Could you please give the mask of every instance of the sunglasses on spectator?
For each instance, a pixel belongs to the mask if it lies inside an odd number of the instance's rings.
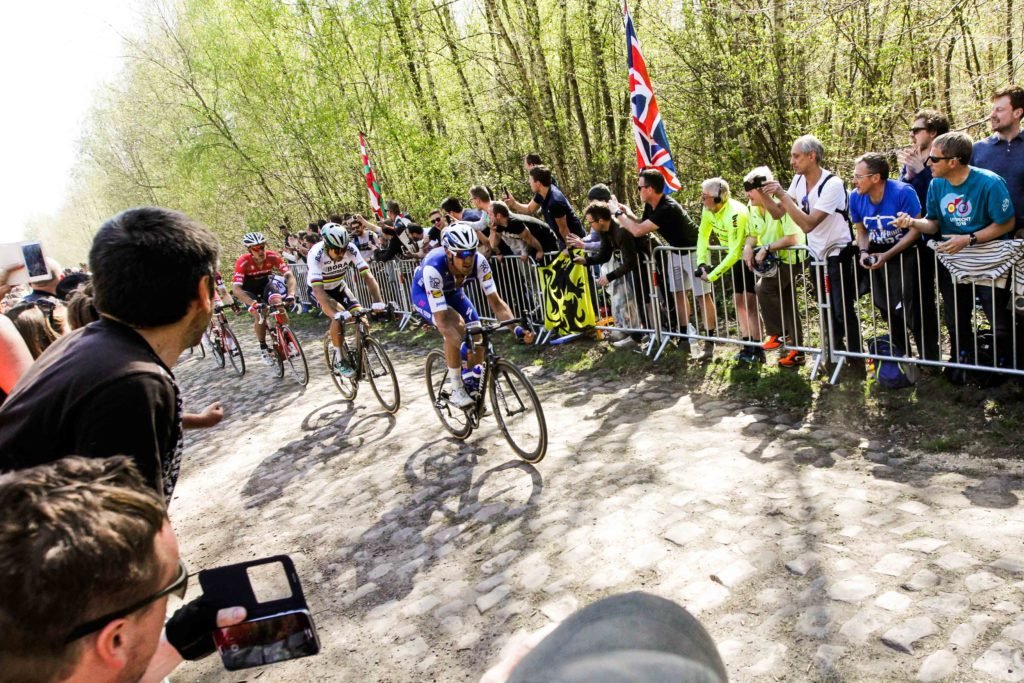
[[[854,173],[853,177],[855,181],[859,181],[859,180],[871,177],[873,175],[881,175],[876,172],[866,174],[862,175]]]
[[[469,249],[471,250],[464,250],[452,252],[454,256],[460,259],[468,259],[476,254],[476,250]]]
[[[646,188],[650,186],[642,185],[638,185],[638,190],[641,190]]]
[[[440,216],[435,216],[437,217],[432,217],[430,220],[431,223],[434,224],[442,222],[442,217]]]
[[[916,135],[917,133],[927,129],[927,127],[923,126],[919,127],[913,127],[909,129],[909,130],[912,135]]]
[[[927,158],[928,161],[934,164],[940,161],[945,160],[951,160],[956,158],[952,157],[939,156],[929,155]]]
[[[179,571],[178,575],[171,584],[157,592],[124,608],[87,622],[73,629],[65,639],[64,643],[67,644],[101,629],[111,622],[125,617],[166,596],[173,595],[183,600],[186,593],[189,574],[183,561],[179,560]]]

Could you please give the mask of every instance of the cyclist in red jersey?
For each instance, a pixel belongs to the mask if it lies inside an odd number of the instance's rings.
[[[296,281],[288,265],[278,253],[267,249],[266,239],[261,232],[249,232],[244,235],[242,241],[248,252],[240,257],[235,264],[232,293],[249,307],[249,313],[255,315],[257,303],[262,302],[272,305],[280,304],[283,296],[289,303],[295,300]],[[266,324],[257,316],[254,323],[254,328],[260,347],[261,358],[267,366],[274,364],[266,344]],[[283,280],[273,274],[276,269],[283,276]]]

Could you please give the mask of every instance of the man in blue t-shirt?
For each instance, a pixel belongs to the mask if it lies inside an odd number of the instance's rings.
[[[1024,154],[1024,137],[1021,133],[1021,121],[1024,116],[1024,89],[1019,86],[1011,86],[994,93],[991,99],[992,107],[990,117],[991,136],[976,143],[973,149],[972,166],[992,171],[1003,178],[1008,188],[1011,200],[1015,208],[1016,227],[1019,232],[1024,226]]]
[[[935,138],[928,161],[934,177],[930,185],[924,218],[914,218],[904,212],[898,214],[894,224],[901,228],[914,228],[924,233],[942,235],[936,251],[954,255],[969,247],[1005,237],[1014,229],[1014,209],[1004,180],[992,172],[970,166],[973,148],[972,140],[965,133],[953,132]],[[953,359],[973,362],[974,335],[972,316],[976,297],[980,301],[994,332],[997,348],[1009,351],[1011,323],[1007,309],[1010,297],[1010,289],[956,283],[941,261],[936,265],[940,291],[944,304],[945,323],[950,335]]]
[[[570,233],[583,238],[586,234],[579,219],[563,193],[553,184],[551,170],[544,166],[533,166],[529,171],[531,189],[536,193],[533,199],[526,205],[521,204],[506,192],[505,203],[514,211],[532,216],[538,209],[542,211],[545,220],[560,239],[560,249],[564,249],[565,242]]]
[[[888,179],[890,168],[885,156],[869,152],[857,160],[853,177],[855,190],[850,197],[850,216],[855,228],[859,252],[859,264],[870,271],[873,302],[888,322],[892,344],[908,356],[910,349],[908,331],[914,339],[919,355],[930,360],[939,360],[939,331],[936,324],[933,330],[924,330],[921,324],[918,248],[919,234],[916,229],[895,227],[894,222],[899,213],[917,217],[921,215],[921,204],[913,187],[905,183]],[[932,286],[930,281],[920,286]]]

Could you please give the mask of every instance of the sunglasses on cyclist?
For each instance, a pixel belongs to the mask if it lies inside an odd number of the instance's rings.
[[[65,639],[65,645],[101,629],[111,622],[125,617],[168,595],[173,595],[183,600],[187,590],[189,573],[183,561],[179,560],[179,573],[172,583],[163,589],[124,608],[84,623],[73,629]]]
[[[473,256],[477,253],[476,250],[468,249],[470,250],[464,250],[456,251],[452,252],[454,256],[460,259],[467,259]]]
[[[266,249],[266,245],[254,245],[249,247],[250,252],[251,251],[263,251]]]

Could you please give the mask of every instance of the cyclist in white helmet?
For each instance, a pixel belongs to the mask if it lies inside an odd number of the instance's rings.
[[[255,314],[255,303],[262,301],[269,304],[281,303],[283,295],[289,301],[294,302],[295,298],[296,281],[288,265],[277,252],[267,249],[267,240],[261,232],[247,232],[241,241],[248,251],[236,260],[233,279],[233,295],[249,307],[250,314]],[[272,365],[273,361],[269,353],[266,342],[266,323],[255,317],[254,328],[260,347],[261,358],[265,364]],[[280,273],[283,279],[273,275],[275,269]]]
[[[480,323],[476,310],[462,288],[468,278],[475,278],[486,296],[490,309],[500,321],[513,319],[512,311],[498,294],[491,269],[487,261],[477,250],[479,242],[476,231],[467,222],[455,222],[441,233],[440,246],[430,251],[415,271],[412,287],[412,297],[414,306],[423,319],[437,327],[444,339],[444,349],[452,391],[448,401],[460,408],[468,407],[474,400],[466,390],[462,379],[460,349],[467,330],[479,329]],[[467,361],[473,365],[483,361],[483,348],[477,348],[477,357]]]
[[[308,281],[314,295],[325,315],[333,316],[330,331],[333,348],[332,362],[335,372],[344,377],[352,377],[356,372],[343,361],[344,355],[340,352],[344,335],[344,322],[352,317],[350,311],[361,307],[360,303],[343,278],[351,265],[364,277],[370,295],[374,300],[371,307],[375,310],[384,310],[384,306],[377,282],[364,259],[344,228],[337,223],[328,223],[321,228],[322,241],[309,250],[307,257]]]

